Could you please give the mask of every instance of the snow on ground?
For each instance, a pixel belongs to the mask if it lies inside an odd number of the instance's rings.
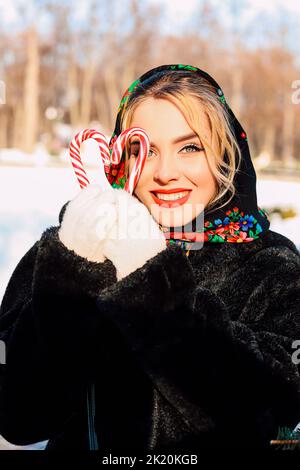
[[[288,181],[280,180],[279,177],[275,179],[258,179],[257,186],[258,202],[259,206],[266,209],[275,207],[276,206],[285,209],[294,209],[297,215],[296,217],[290,218],[284,220],[277,214],[272,214],[270,230],[281,233],[291,239],[300,250],[300,181]]]
[[[2,298],[6,284],[16,264],[25,253],[41,235],[44,230],[51,225],[58,225],[58,218],[59,212],[64,203],[74,197],[80,190],[72,168],[30,167],[0,167],[0,298]],[[89,182],[96,182],[96,170],[88,170]]]

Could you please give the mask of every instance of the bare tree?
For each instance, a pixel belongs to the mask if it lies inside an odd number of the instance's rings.
[[[39,43],[37,29],[33,26],[31,26],[27,34],[27,42],[26,46],[27,56],[27,61],[25,70],[24,89],[24,103],[23,130],[24,128],[22,146],[24,151],[28,152],[28,153],[33,151],[37,139],[38,131],[39,107],[39,70],[40,66]]]

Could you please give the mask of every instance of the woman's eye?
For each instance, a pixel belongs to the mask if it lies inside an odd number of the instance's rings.
[[[181,152],[186,153],[192,153],[197,152],[204,151],[204,148],[199,146],[195,144],[187,144],[186,146],[181,149]],[[137,142],[133,142],[130,147],[130,155],[132,155],[135,157],[137,157],[139,153],[140,144]],[[151,151],[154,155],[155,154],[150,148],[148,155],[148,157],[151,157]],[[185,152],[182,151],[186,150]]]
[[[130,144],[130,149],[129,147],[130,153],[130,155],[136,156],[137,157],[139,152],[140,144],[139,142],[134,142]]]
[[[137,157],[139,153],[140,145],[138,142],[133,142],[130,146],[130,155]],[[149,154],[154,151],[150,149],[148,155],[148,157],[152,155]]]
[[[149,158],[151,152],[152,152],[154,151],[150,149],[148,155]]]
[[[188,150],[190,151],[184,152],[187,153],[191,153],[204,150],[204,148],[197,146],[199,145],[193,144],[189,144],[184,147],[183,147],[182,151],[186,149],[192,149],[192,151]]]

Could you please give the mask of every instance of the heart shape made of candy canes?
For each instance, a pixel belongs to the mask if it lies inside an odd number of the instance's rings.
[[[118,137],[113,146],[111,156],[109,150],[109,143],[105,135],[93,129],[86,129],[77,133],[70,143],[69,150],[72,165],[80,186],[82,188],[88,185],[89,181],[80,155],[80,147],[83,142],[91,138],[97,141],[100,152],[100,179],[99,183],[104,190],[112,190],[112,187],[107,179],[106,174],[109,170],[110,164],[119,164],[122,158],[122,154],[129,139],[134,136],[139,137],[140,142],[139,153],[128,179],[126,182],[124,189],[131,194],[132,194],[142,171],[150,148],[150,143],[148,135],[144,129],[137,127],[132,127],[123,131]]]

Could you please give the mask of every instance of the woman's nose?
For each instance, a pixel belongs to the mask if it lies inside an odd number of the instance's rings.
[[[154,181],[159,182],[165,184],[174,179],[179,179],[180,175],[180,172],[177,164],[174,160],[174,155],[168,156],[162,156],[158,157],[156,165],[153,176]]]

